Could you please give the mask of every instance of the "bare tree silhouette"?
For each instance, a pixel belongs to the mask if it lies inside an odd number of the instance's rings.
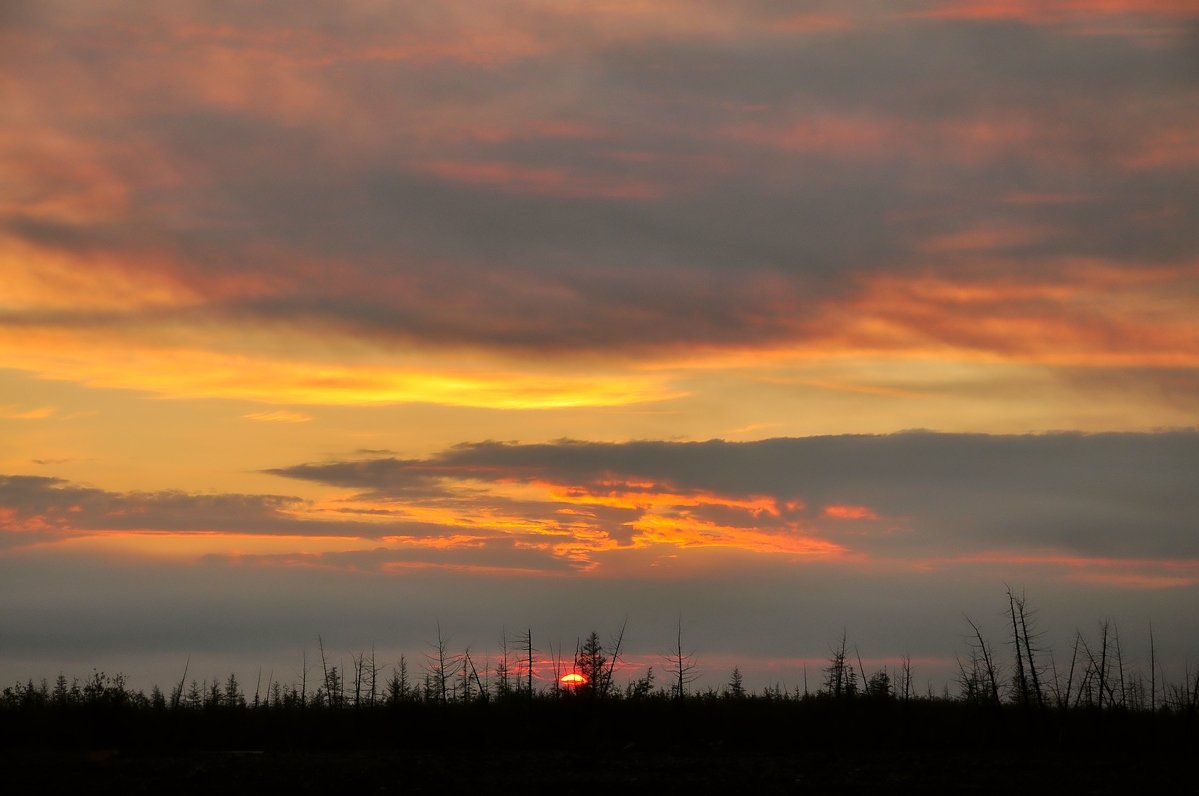
[[[673,697],[677,700],[682,700],[686,695],[686,689],[698,676],[695,671],[694,653],[684,653],[682,639],[682,623],[680,615],[677,626],[675,649],[668,658],[674,681],[671,692]]]

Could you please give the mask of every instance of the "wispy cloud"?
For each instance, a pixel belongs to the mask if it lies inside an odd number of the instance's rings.
[[[1137,26],[1186,31],[1199,19],[1190,3],[915,3],[900,14],[869,1],[795,11],[761,3],[606,4],[502,3],[486,10],[450,3],[434,14],[317,3],[302,21],[260,12],[181,7],[148,22],[134,5],[111,4],[69,16],[48,7],[15,14],[5,40],[14,77],[0,159],[13,175],[12,199],[0,204],[0,243],[7,291],[0,308],[0,362],[41,375],[100,386],[292,403],[434,402],[499,407],[615,405],[679,394],[645,372],[682,351],[716,362],[733,351],[788,350],[851,357],[869,351],[1102,367],[1140,362],[1193,366],[1194,265],[1199,127],[1186,36],[1146,43]],[[580,355],[605,372],[591,381],[566,374]],[[1137,279],[1163,267],[1174,272],[1155,286]],[[1098,19],[1111,35],[1074,35]],[[982,291],[993,298],[963,306],[962,295]]]
[[[57,413],[57,408],[53,406],[45,406],[27,409],[17,405],[2,405],[0,408],[0,419],[21,420],[44,420],[52,417]]]
[[[274,410],[246,414],[242,416],[247,419],[264,422],[302,423],[311,421],[314,419],[311,415],[287,410]]]

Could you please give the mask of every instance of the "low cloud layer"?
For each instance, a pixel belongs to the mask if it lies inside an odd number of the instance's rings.
[[[58,479],[10,476],[0,480],[0,566],[11,601],[4,627],[17,672],[23,660],[92,662],[132,651],[166,663],[142,676],[161,678],[184,657],[286,665],[320,633],[331,648],[357,649],[379,640],[418,657],[437,622],[472,650],[493,650],[504,625],[537,628],[539,643],[570,644],[575,635],[634,616],[629,666],[655,666],[680,614],[706,671],[740,663],[758,685],[797,676],[805,660],[814,667],[845,626],[879,662],[914,651],[927,678],[952,678],[952,655],[964,647],[962,612],[1001,636],[1000,604],[1005,583],[1027,588],[1057,643],[1106,614],[1134,634],[1152,619],[1165,657],[1179,665],[1195,632],[1189,608],[1199,585],[1199,553],[1193,535],[1199,432],[1172,431],[1153,434],[958,435],[926,433],[687,443],[649,441],[615,444],[574,441],[528,445],[492,442],[457,445],[435,456],[404,459],[385,451],[360,451],[364,458],[282,467],[273,474],[329,487],[328,499],[308,500],[272,495],[191,495],[184,493],[119,493],[73,485]]]
[[[443,531],[439,526],[421,527],[419,523],[399,523],[383,526],[307,517],[311,507],[300,498],[278,495],[220,494],[196,494],[179,491],[147,492],[117,492],[76,485],[57,478],[33,476],[0,476],[0,548],[55,542],[82,536],[121,533],[170,534],[174,533],[311,536],[377,536],[385,533],[418,536]]]
[[[488,443],[461,445],[428,460],[379,459],[298,466],[272,471],[280,475],[362,490],[362,499],[401,502],[412,498],[413,484],[436,484],[438,491],[477,481],[500,489],[509,484],[543,484],[564,505],[619,507],[629,513],[628,525],[651,516],[680,522],[725,519],[743,528],[772,527],[782,535],[807,534],[871,554],[948,556],[989,551],[1047,551],[1091,557],[1199,557],[1192,521],[1199,504],[1191,488],[1199,475],[1199,433],[1183,431],[1148,434],[953,435],[917,432],[879,436],[838,436],[735,443],[714,440],[700,443],[638,442],[615,444],[572,442],[538,445]]]
[[[756,441],[509,444],[492,442],[463,444],[422,460],[387,457],[296,465],[270,473],[326,485],[338,491],[316,501],[273,495],[194,495],[178,492],[120,494],[72,485],[50,477],[10,476],[0,481],[0,503],[8,545],[93,533],[129,531],[346,537],[380,542],[379,555],[358,549],[351,555],[379,567],[435,563],[559,570],[562,562],[601,572],[636,558],[704,548],[754,552],[792,560],[856,558],[865,561],[941,562],[990,556],[1141,563],[1178,560],[1182,577],[1192,577],[1199,550],[1193,531],[1199,432],[1181,431],[1146,434],[959,435],[916,432],[877,436],[838,436]],[[326,564],[339,561],[326,550]]]

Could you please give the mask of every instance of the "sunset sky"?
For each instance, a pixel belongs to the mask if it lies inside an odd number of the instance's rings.
[[[1051,647],[1114,619],[1132,660],[1146,658],[1150,622],[1170,674],[1199,657],[1199,12],[1193,0],[795,2],[702,0],[188,3],[10,2],[0,15],[0,681],[118,669],[143,686],[177,677],[188,659],[197,676],[294,677],[320,637],[341,660],[364,648],[422,663],[440,623],[453,648],[494,655],[502,636],[530,629],[543,654],[596,630],[606,639],[628,617],[628,678],[664,663],[680,623],[705,685],[721,685],[737,663],[753,687],[814,674],[844,629],[871,668],[911,653],[919,684],[944,682],[967,647],[965,613],[1002,643],[1006,586],[1025,592]]]

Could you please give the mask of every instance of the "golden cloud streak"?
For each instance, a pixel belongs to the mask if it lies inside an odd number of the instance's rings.
[[[38,420],[47,419],[53,416],[57,410],[55,406],[43,406],[30,409],[24,409],[18,406],[12,405],[0,405],[0,419],[25,420]]]
[[[727,497],[708,492],[678,493],[657,489],[635,490],[621,489],[620,485],[612,484],[607,492],[597,492],[593,488],[556,484],[548,482],[534,482],[535,486],[544,488],[549,499],[580,505],[593,505],[634,510],[655,511],[663,508],[694,507],[708,505],[738,509],[755,514],[761,513],[776,517],[780,514],[777,503],[773,498],[764,496],[752,496],[744,498]]]
[[[312,421],[313,417],[309,415],[301,413],[283,410],[276,410],[244,414],[242,418],[263,422],[303,423]]]
[[[466,490],[448,505],[422,504],[418,501],[386,502],[343,498],[322,503],[311,516],[354,516],[357,509],[368,522],[407,521],[446,527],[445,535],[429,538],[384,537],[389,542],[450,548],[476,545],[483,539],[503,535],[517,537],[519,545],[543,548],[555,557],[568,559],[580,570],[598,569],[602,563],[596,556],[606,552],[664,546],[679,548],[714,547],[758,553],[811,557],[839,556],[848,553],[841,545],[803,534],[794,523],[778,523],[779,507],[772,498],[754,496],[729,497],[706,493],[681,494],[661,489],[596,495],[585,487],[549,482],[479,482],[468,479],[459,483]],[[621,543],[603,523],[584,509],[597,506],[629,510],[637,515],[626,524],[633,531],[630,541]],[[692,515],[689,510],[708,507],[741,512],[745,525],[718,523]],[[764,530],[756,524],[760,516],[774,520],[770,530]],[[503,507],[506,500],[518,501],[523,508],[519,512]],[[544,544],[530,541],[539,537],[549,537]]]
[[[807,557],[834,557],[848,554],[847,548],[826,540],[793,534],[768,533],[752,528],[723,525],[687,516],[664,516],[647,513],[633,524],[639,533],[634,537],[635,547],[666,544],[681,548],[708,547],[723,547],[761,553],[783,554]]]
[[[251,534],[220,531],[171,531],[139,530],[129,531],[83,532],[51,541],[28,545],[25,549],[50,547],[63,550],[183,559],[192,559],[208,555],[233,556],[246,555],[313,554],[376,549],[379,545],[378,540],[351,536],[316,536]]]
[[[680,392],[668,389],[663,376],[646,373],[595,372],[587,374],[533,369],[494,359],[488,368],[485,354],[426,356],[427,363],[389,365],[375,356],[372,361],[354,362],[352,353],[340,362],[277,358],[265,353],[231,353],[187,345],[152,347],[116,336],[83,335],[61,330],[33,330],[0,327],[0,360],[4,366],[30,371],[44,378],[77,382],[87,386],[144,391],[170,397],[240,399],[272,404],[317,405],[378,405],[419,402],[500,409],[533,409],[618,406],[677,397]]]

